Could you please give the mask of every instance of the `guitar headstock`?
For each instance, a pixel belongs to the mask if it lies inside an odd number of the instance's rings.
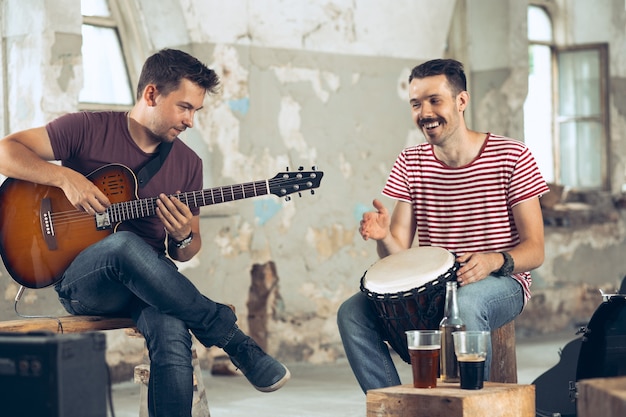
[[[297,192],[300,196],[303,191],[311,190],[311,194],[314,194],[314,190],[319,187],[323,176],[323,171],[316,171],[316,167],[312,167],[312,171],[304,171],[303,167],[299,167],[298,171],[286,172],[281,172],[271,179],[268,180],[269,184],[270,193],[280,197],[284,197],[288,200],[290,199],[289,195]]]

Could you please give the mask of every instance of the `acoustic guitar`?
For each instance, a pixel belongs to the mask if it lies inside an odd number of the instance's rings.
[[[87,176],[113,203],[102,213],[91,215],[77,209],[69,202],[60,188],[37,184],[12,178],[6,179],[0,187],[0,254],[8,272],[17,283],[27,288],[42,288],[55,284],[75,257],[85,248],[115,232],[118,225],[124,221],[156,215],[156,197],[139,199],[137,195],[137,179],[132,170],[122,164],[109,164],[96,170]],[[271,179],[181,193],[172,195],[191,208],[216,204],[271,194],[289,199],[289,195],[309,190],[313,193],[319,186],[323,175],[321,171],[305,171],[301,169],[293,172],[281,172]]]

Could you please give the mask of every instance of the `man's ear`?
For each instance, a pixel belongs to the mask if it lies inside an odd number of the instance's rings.
[[[158,91],[155,85],[153,84],[148,84],[145,88],[142,96],[148,106],[155,106],[156,104],[156,98],[158,95]]]
[[[464,112],[469,102],[470,97],[468,92],[467,91],[463,91],[458,94],[456,99],[457,101],[457,105],[460,111]]]

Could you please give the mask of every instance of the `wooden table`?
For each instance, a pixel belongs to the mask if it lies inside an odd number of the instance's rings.
[[[367,417],[535,417],[535,385],[525,385],[485,382],[482,390],[462,390],[458,383],[445,383],[438,381],[437,387],[429,389],[415,388],[411,385],[403,385],[367,391]]]
[[[602,378],[586,379],[578,382],[578,388],[577,411],[579,417],[594,417],[598,416],[609,417],[617,417],[626,416],[626,377],[620,376],[621,377]]]

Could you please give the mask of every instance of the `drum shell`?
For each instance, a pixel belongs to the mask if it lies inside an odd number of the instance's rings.
[[[445,294],[445,286],[447,281],[456,281],[456,273],[460,266],[456,260],[446,273],[419,287],[395,293],[376,293],[365,288],[364,283],[367,272],[362,276],[360,289],[372,302],[380,321],[379,326],[383,331],[383,339],[387,341],[393,349],[405,362],[410,363],[410,359],[405,332],[409,330],[437,330],[443,317]]]

